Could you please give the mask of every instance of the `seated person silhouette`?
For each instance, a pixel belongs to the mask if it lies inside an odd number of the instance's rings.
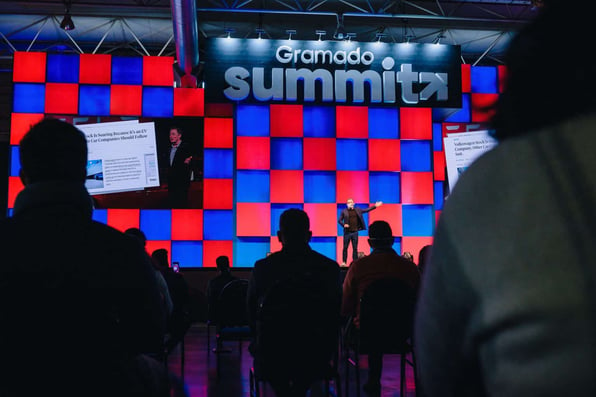
[[[223,255],[216,258],[217,275],[208,282],[207,289],[208,311],[208,320],[212,321],[216,320],[217,300],[225,285],[238,278],[231,274],[230,263],[228,256]]]
[[[379,279],[394,278],[402,280],[414,289],[418,288],[420,277],[418,269],[413,262],[399,255],[392,248],[394,239],[390,225],[384,221],[375,221],[370,225],[368,242],[372,249],[371,254],[353,262],[349,268],[343,282],[342,315],[349,318],[355,328],[359,328],[359,303],[367,287],[374,281]],[[381,391],[382,354],[373,353],[368,355],[369,374],[367,383],[363,386],[365,391],[372,394],[377,394]]]
[[[163,365],[148,355],[161,353],[165,329],[164,310],[151,262],[140,244],[116,229],[93,220],[92,201],[85,187],[87,155],[86,136],[73,125],[56,119],[47,118],[32,126],[20,142],[21,179],[25,187],[15,199],[13,217],[0,221],[0,247],[3,257],[0,273],[0,345],[3,358],[8,365],[3,366],[0,396],[161,396],[166,388],[166,376]]]
[[[267,293],[275,284],[291,278],[298,279],[301,275],[310,277],[311,285],[303,286],[305,290],[318,293],[329,301],[334,308],[334,313],[339,319],[339,306],[341,298],[341,290],[339,282],[340,269],[336,262],[311,249],[309,242],[312,235],[308,215],[300,209],[288,209],[281,214],[279,225],[278,238],[282,245],[282,249],[256,262],[249,281],[249,287],[247,295],[247,306],[249,322],[255,337],[249,348],[256,361],[260,359],[258,316],[259,305],[266,297]],[[305,373],[309,365],[306,361],[302,366],[303,371],[296,371],[288,376],[284,371],[283,363],[277,363],[281,375],[277,378],[267,380],[278,396],[304,396],[309,388],[312,381]],[[309,318],[301,318],[300,320],[308,325]]]

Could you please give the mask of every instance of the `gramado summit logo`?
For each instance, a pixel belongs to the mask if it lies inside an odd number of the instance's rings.
[[[358,47],[350,51],[323,49],[295,49],[288,45],[280,45],[275,52],[275,61],[286,67],[273,67],[267,72],[264,67],[254,67],[250,70],[241,66],[233,66],[225,70],[224,77],[227,85],[223,92],[228,99],[235,101],[245,100],[251,93],[258,101],[298,101],[299,80],[303,80],[303,101],[312,102],[316,100],[315,83],[320,84],[320,101],[345,103],[347,99],[347,92],[351,85],[353,103],[361,103],[365,101],[365,91],[368,86],[370,103],[382,103],[391,104],[397,101],[397,86],[401,86],[401,102],[408,104],[416,104],[428,100],[436,93],[436,101],[448,101],[448,73],[418,72],[414,70],[412,64],[402,63],[396,72],[396,60],[389,56],[383,58],[380,63],[382,70],[362,69],[373,64],[376,57],[372,51],[363,51]],[[266,86],[266,73],[270,74],[270,83]],[[357,65],[359,69],[349,68]],[[339,66],[342,69],[332,69]]]

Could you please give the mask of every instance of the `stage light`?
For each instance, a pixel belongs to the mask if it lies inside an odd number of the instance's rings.
[[[315,32],[318,36],[318,41],[322,41],[322,37],[326,35],[326,31],[322,30],[316,30]]]
[[[258,28],[255,30],[258,35],[258,38],[259,40],[262,39],[262,35],[265,33],[266,33],[264,29],[260,28]]]
[[[74,23],[70,14],[70,8],[71,4],[69,0],[64,2],[66,8],[64,17],[63,18],[60,24],[60,26],[63,30],[68,31],[76,29]]]
[[[231,39],[231,35],[235,30],[231,28],[226,28],[225,30],[226,34],[226,38],[229,39]]]
[[[288,36],[288,40],[292,40],[292,36],[296,34],[296,30],[292,29],[288,29],[287,31],[286,29],[286,33],[287,33],[289,37]]]

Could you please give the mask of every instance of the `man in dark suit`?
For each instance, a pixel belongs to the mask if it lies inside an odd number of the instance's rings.
[[[342,262],[341,266],[346,266],[348,249],[350,242],[352,243],[353,252],[352,255],[352,259],[354,260],[358,259],[358,231],[367,229],[362,214],[373,210],[382,205],[382,201],[378,201],[373,205],[365,209],[355,207],[353,198],[349,198],[347,201],[347,207],[341,211],[338,223],[343,226],[343,241]]]
[[[190,147],[182,139],[183,134],[181,129],[175,126],[170,128],[169,137],[170,147],[166,154],[165,160],[168,164],[167,171],[167,180],[169,200],[171,208],[184,208],[188,207],[188,193],[190,185],[192,153]]]

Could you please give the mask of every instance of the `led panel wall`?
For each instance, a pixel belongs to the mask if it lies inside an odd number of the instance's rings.
[[[14,58],[14,92],[10,142],[9,215],[17,194],[23,187],[19,180],[18,143],[29,127],[46,115],[144,117],[196,117],[202,119],[203,133],[202,207],[189,209],[96,209],[92,218],[122,230],[133,226],[142,228],[149,237],[148,249],[167,248],[173,261],[179,261],[183,267],[214,267],[217,255],[229,255],[233,266],[250,267],[269,252],[281,249],[276,234],[280,215],[286,208],[302,208],[310,215],[313,234],[312,247],[335,260],[341,259],[342,235],[337,219],[348,197],[364,208],[383,200],[383,205],[365,215],[365,221],[387,220],[396,236],[394,247],[398,252],[410,251],[416,256],[423,245],[430,243],[445,197],[445,159],[442,140],[446,133],[479,129],[489,115],[477,111],[474,106],[492,103],[501,90],[502,68],[462,66],[463,107],[459,109],[398,108],[355,106],[205,104],[203,89],[173,88],[172,57],[148,57],[130,58],[105,55],[67,55],[17,52]],[[360,232],[359,251],[369,252],[365,232]],[[69,101],[58,100],[68,93]]]

